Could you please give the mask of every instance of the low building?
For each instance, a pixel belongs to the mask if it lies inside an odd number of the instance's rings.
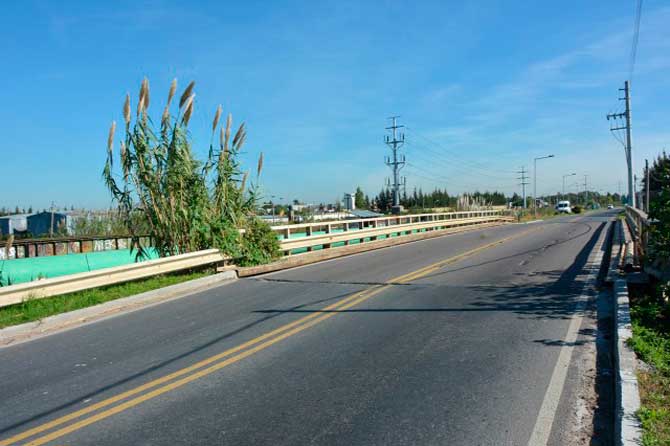
[[[27,218],[32,214],[14,214],[16,215],[11,215],[0,217],[0,236],[15,234],[25,233],[27,230]]]
[[[364,219],[377,218],[384,217],[384,214],[362,209],[355,209],[348,212],[352,215],[351,216],[350,218],[359,219]]]
[[[44,211],[27,216],[27,230],[32,236],[37,237],[53,234],[72,235],[74,228],[74,217],[67,213]]]

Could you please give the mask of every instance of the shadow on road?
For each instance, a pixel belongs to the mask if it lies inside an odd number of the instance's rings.
[[[377,313],[400,312],[478,312],[483,311],[512,312],[527,317],[547,319],[569,319],[578,312],[576,305],[584,291],[585,281],[589,272],[586,268],[589,256],[606,224],[601,224],[593,233],[588,241],[578,254],[569,268],[563,271],[548,271],[535,274],[545,277],[547,284],[535,284],[501,287],[487,285],[459,287],[468,291],[471,295],[476,296],[475,300],[467,306],[457,307],[397,308],[353,308],[342,310],[314,310],[301,308],[287,309],[269,309],[256,311],[265,314],[282,314],[287,312],[304,313],[325,312],[334,313]],[[532,250],[458,269],[441,272],[433,275],[449,274],[467,268],[471,268],[527,254],[538,250]],[[584,235],[591,231],[589,230],[554,244],[564,243],[570,240]],[[438,284],[436,288],[453,289],[456,287]],[[537,340],[551,344],[552,340]],[[411,293],[413,287],[408,287],[406,292]],[[421,285],[413,285],[417,288],[425,288]]]
[[[480,297],[469,306],[461,308],[424,308],[331,310],[334,312],[350,313],[363,312],[451,312],[494,311],[513,312],[527,317],[544,318],[568,318],[574,314],[577,298],[581,293],[584,285],[585,267],[590,252],[604,227],[603,223],[594,233],[575,259],[574,263],[566,271],[550,271],[542,274],[554,283],[547,286],[535,285],[512,287],[507,288],[503,287],[477,286],[466,287]],[[91,392],[79,395],[69,401],[9,425],[0,428],[1,435],[19,427],[75,406],[80,406],[83,400],[93,399],[108,391],[118,388],[204,350],[267,321],[286,314],[324,312],[320,310],[311,310],[306,307],[337,300],[349,296],[351,291],[335,296],[317,300],[285,309],[258,310],[252,313],[267,314],[252,322],[207,341],[196,347],[146,368]],[[547,249],[543,247],[490,261],[453,270],[438,273],[434,275],[450,274],[466,268],[472,268]],[[582,236],[591,231],[590,225],[587,230],[562,241],[558,241],[549,246],[561,244]],[[536,340],[549,346],[557,345],[555,340]],[[404,288],[411,292],[412,287]]]
[[[194,348],[123,378],[100,388],[93,392],[79,395],[74,399],[7,426],[0,428],[0,435],[6,433],[23,425],[32,422],[77,405],[81,405],[82,401],[94,398],[105,392],[111,390],[152,373],[199,352],[213,346],[218,343],[252,328],[253,327],[290,312],[294,311],[298,311],[302,308],[310,306],[338,300],[351,295],[350,292],[326,298],[316,300],[300,305],[291,308],[286,311],[276,314],[267,315],[234,330],[229,331]]]

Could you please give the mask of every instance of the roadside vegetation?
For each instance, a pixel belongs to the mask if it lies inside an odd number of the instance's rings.
[[[119,215],[127,228],[139,258],[144,256],[146,246],[141,245],[141,238],[148,235],[162,257],[216,247],[243,266],[269,262],[280,255],[278,241],[268,225],[258,219],[255,214],[260,196],[259,184],[263,163],[263,154],[259,158],[253,182],[248,171],[243,171],[238,157],[247,137],[244,122],[233,132],[232,114],[220,126],[222,107],[217,108],[212,122],[208,156],[204,161],[197,159],[193,149],[194,143],[188,128],[195,106],[194,82],[189,83],[176,102],[177,82],[173,81],[169,90],[165,107],[157,122],[149,117],[150,96],[149,83],[146,77],[141,84],[135,113],[131,113],[131,98],[127,94],[123,108],[124,136],[115,155],[114,144],[116,122],[112,122],[107,143],[107,158],[103,172],[104,181],[119,209]]]
[[[141,280],[87,290],[41,299],[30,299],[21,303],[0,308],[0,328],[40,320],[46,317],[92,306],[125,297],[207,276],[214,273],[212,269],[184,272],[166,275],[161,275]]]
[[[631,300],[631,314],[633,329],[633,336],[629,342],[639,358],[647,364],[644,370],[638,373],[642,407],[638,414],[644,430],[643,445],[650,446],[670,445],[670,313],[668,304],[664,301],[661,288],[658,295],[650,294]]]
[[[638,356],[648,366],[638,373],[642,407],[638,413],[643,427],[643,445],[648,446],[670,445],[670,284],[667,280],[670,270],[670,158],[664,152],[653,164],[649,173],[650,188],[649,219],[654,222],[650,231],[646,258],[644,263],[665,275],[665,280],[656,280],[647,293],[640,297],[633,297],[631,301],[631,313],[633,332],[630,344]]]

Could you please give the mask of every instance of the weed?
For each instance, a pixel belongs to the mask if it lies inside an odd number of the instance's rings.
[[[670,445],[670,312],[667,305],[658,296],[647,295],[631,300],[631,316],[633,328],[633,337],[629,340],[629,344],[634,350],[640,359],[649,365],[649,370],[638,373],[642,403],[642,407],[638,413],[643,429],[643,444],[647,446]]]
[[[120,298],[129,296],[198,278],[208,275],[212,272],[210,270],[167,275],[163,275],[131,282],[81,291],[64,295],[38,299],[34,298],[29,298],[18,304],[0,308],[0,328],[38,320],[53,315],[88,307]]]

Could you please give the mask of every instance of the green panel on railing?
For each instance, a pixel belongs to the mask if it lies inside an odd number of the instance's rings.
[[[0,286],[22,283],[42,278],[48,278],[84,272],[135,263],[135,254],[127,250],[114,250],[93,252],[81,254],[73,254],[56,256],[24,258],[20,259],[6,260],[0,263]],[[152,247],[146,250],[150,260],[158,258],[158,254]]]

